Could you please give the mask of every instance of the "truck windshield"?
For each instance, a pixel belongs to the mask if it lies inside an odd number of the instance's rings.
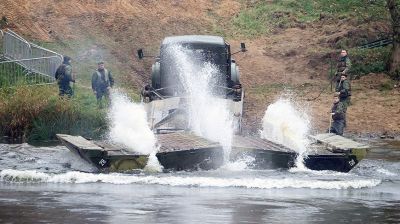
[[[222,69],[224,66],[226,69],[227,55],[227,54],[225,50],[225,46],[206,46],[199,44],[181,44],[182,48],[181,49],[187,52],[188,55],[195,57],[196,60],[205,62],[209,62],[221,68],[221,72],[224,72],[224,69]],[[161,61],[169,61],[169,59],[172,55],[170,54],[172,53],[165,50],[170,46],[168,45],[162,47],[161,52]]]
[[[203,63],[210,63],[214,65],[218,72],[216,73],[217,77],[214,77],[215,85],[222,86],[226,86],[227,64],[227,54],[225,46],[214,45],[198,44],[181,44],[182,47],[177,48],[185,53],[189,57],[194,60],[188,60],[188,63],[202,64]],[[178,78],[177,74],[180,70],[175,66],[179,66],[176,62],[176,56],[175,52],[171,52],[170,45],[162,45],[160,53],[161,87],[166,87],[180,85],[179,76]],[[183,87],[179,87],[180,90]]]

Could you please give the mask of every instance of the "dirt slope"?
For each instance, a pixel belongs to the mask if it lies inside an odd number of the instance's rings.
[[[195,34],[210,34],[213,22],[207,13],[216,8],[216,13],[229,14],[237,8],[234,2],[223,1],[216,3],[204,0],[188,0],[160,1],[152,0],[140,1],[118,0],[72,0],[68,1],[40,0],[25,1],[21,0],[2,0],[0,7],[0,12],[6,16],[10,22],[10,27],[19,33],[27,37],[43,41],[57,42],[71,48],[72,42],[80,47],[74,48],[72,58],[82,61],[99,57],[112,62],[124,72],[124,80],[129,79],[137,87],[142,86],[144,81],[148,80],[148,72],[151,61],[138,62],[135,57],[136,50],[140,48],[146,49],[148,54],[153,54],[157,52],[160,41],[166,36],[170,35]]]
[[[149,72],[152,61],[137,61],[134,55],[138,48],[146,48],[146,53],[155,54],[163,37],[170,35],[195,34],[215,34],[218,26],[229,29],[228,25],[231,18],[237,15],[246,2],[240,1],[175,0],[171,1],[144,0],[140,1],[126,0],[71,0],[67,1],[51,0],[1,0],[0,13],[9,19],[11,28],[25,36],[42,41],[56,42],[73,52],[72,56],[80,61],[93,60],[99,57],[111,62],[113,66],[120,69],[120,81],[125,80],[138,89],[149,80]],[[242,41],[246,41],[249,52],[235,55],[241,70],[241,78],[246,90],[245,115],[245,127],[253,133],[258,130],[264,112],[268,105],[273,102],[284,93],[290,93],[302,105],[310,111],[316,129],[323,130],[328,126],[327,112],[331,103],[331,92],[325,91],[318,99],[311,101],[306,100],[316,97],[322,88],[327,86],[327,76],[329,65],[326,60],[335,44],[342,36],[353,37],[367,33],[373,34],[375,30],[386,31],[390,28],[386,25],[372,23],[362,27],[347,20],[323,20],[296,27],[278,30],[272,35],[249,39],[243,39],[232,37],[228,40],[234,48]],[[353,81],[353,106],[348,109],[348,131],[357,133],[386,132],[400,133],[400,95],[397,89],[389,91],[378,91],[380,84],[387,81],[387,77],[380,75],[374,75]],[[76,49],[72,47],[71,42],[81,42]]]

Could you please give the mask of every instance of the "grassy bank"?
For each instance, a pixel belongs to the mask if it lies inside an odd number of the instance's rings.
[[[24,141],[33,141],[54,139],[56,133],[64,133],[96,138],[104,134],[107,129],[106,111],[97,109],[96,99],[90,91],[83,89],[76,88],[75,97],[71,99],[60,99],[58,95],[58,87],[55,85],[46,85],[44,86],[18,86],[11,88],[6,88],[0,89],[0,131],[2,135],[11,138],[23,138]]]
[[[241,11],[237,17],[233,19],[232,23],[234,28],[234,32],[246,36],[251,37],[263,35],[272,33],[276,29],[281,29],[293,27],[303,27],[308,23],[313,22],[317,20],[329,18],[338,19],[353,19],[361,23],[380,20],[388,18],[388,14],[384,0],[368,1],[370,0],[326,0],[322,1],[312,0],[286,0],[260,1],[253,1],[246,9]]]
[[[391,47],[380,47],[382,48],[366,49],[350,49],[352,62],[352,78],[357,78],[364,75],[371,73],[381,73],[387,71],[387,66],[391,50]]]
[[[114,77],[116,86],[125,87],[125,92],[128,96],[137,101],[140,99],[138,92],[127,79],[124,74],[128,74],[126,67],[122,66],[116,62],[116,57],[106,50],[106,47],[98,47],[90,37],[82,40],[72,40],[49,42],[45,42],[35,41],[36,44],[72,57],[73,72],[77,81],[75,92],[75,96],[71,99],[61,99],[58,95],[58,86],[54,84],[48,85],[26,86],[33,83],[25,77],[22,67],[16,64],[12,64],[8,67],[1,69],[0,74],[0,136],[6,136],[6,138],[17,139],[30,142],[35,141],[50,140],[55,138],[55,134],[60,133],[79,135],[90,138],[99,138],[106,132],[108,127],[105,109],[98,109],[96,99],[90,88],[91,84],[91,77],[93,73],[97,68],[97,62],[105,59],[107,68],[111,71]]]

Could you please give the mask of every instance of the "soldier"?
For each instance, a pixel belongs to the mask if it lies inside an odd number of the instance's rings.
[[[348,75],[349,69],[350,71],[351,63],[351,62],[348,56],[347,51],[343,49],[340,54],[340,56],[338,59],[336,75],[336,81],[339,81],[341,75]]]
[[[8,20],[6,16],[3,16],[0,21],[0,29],[5,29],[6,28],[8,24]]]
[[[332,106],[330,116],[331,114],[330,126],[328,132],[330,133],[334,133],[338,135],[343,135],[343,133],[345,126],[346,121],[345,120],[345,107],[343,103],[341,101],[340,103],[339,97],[336,93],[334,96],[334,102]]]
[[[153,101],[155,97],[154,90],[152,86],[148,84],[148,85],[145,86],[141,92],[142,98],[144,103],[145,102],[147,103]]]
[[[65,56],[63,58],[63,64],[58,67],[55,74],[55,77],[57,81],[59,88],[59,95],[62,97],[67,94],[68,98],[72,97],[73,93],[73,91],[70,85],[70,82],[75,82],[75,80],[72,75],[71,57]]]
[[[346,110],[349,105],[350,105],[351,91],[351,85],[349,81],[347,79],[347,74],[342,74],[336,85],[335,91],[336,89],[336,94],[338,95],[340,100],[346,107]]]
[[[106,99],[109,104],[109,100],[110,88],[113,87],[114,81],[111,72],[106,69],[105,69],[103,60],[98,63],[98,69],[93,73],[92,78],[92,89],[93,91],[96,96],[99,107],[102,107],[102,103],[101,103],[103,95]]]

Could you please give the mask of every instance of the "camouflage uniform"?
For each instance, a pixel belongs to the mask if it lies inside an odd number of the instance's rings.
[[[350,82],[346,79],[347,80],[339,80],[336,85],[336,92],[339,92],[339,97],[341,103],[342,101],[346,108],[350,105],[351,93],[351,86]]]
[[[332,109],[331,107],[331,112],[335,114],[332,115],[332,123],[330,129],[330,133],[335,133],[338,135],[343,135],[343,133],[345,126],[345,105],[341,102],[340,101],[338,102],[333,104]]]
[[[73,91],[70,85],[70,82],[75,82],[75,81],[72,77],[72,67],[69,63],[69,60],[71,59],[64,58],[64,60],[63,64],[59,66],[55,74],[55,79],[56,77],[59,88],[59,95],[62,96],[66,95],[69,97],[71,97],[73,95]]]
[[[96,97],[99,104],[100,103],[103,96],[108,99],[109,99],[109,91],[108,87],[112,87],[114,83],[114,80],[112,76],[111,72],[106,69],[101,69],[103,70],[97,69],[92,75],[92,90],[97,92],[96,93]]]
[[[339,57],[337,64],[336,79],[336,81],[340,81],[340,77],[342,74],[346,74],[348,75],[348,79],[350,79],[350,78],[349,74],[348,74],[352,64],[351,63],[350,58],[349,60],[348,56],[344,56],[346,57]]]

